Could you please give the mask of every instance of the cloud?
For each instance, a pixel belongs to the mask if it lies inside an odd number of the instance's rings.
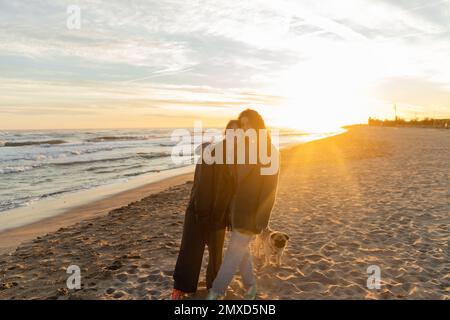
[[[58,109],[58,113],[71,110],[76,112],[85,110],[90,112],[94,109],[104,112],[114,108],[127,110],[147,108],[154,108],[161,109],[171,107],[180,107],[188,111],[194,108],[239,108],[251,104],[266,105],[279,103],[283,98],[274,95],[260,94],[250,89],[241,88],[237,89],[224,89],[202,86],[153,85],[138,83],[97,82],[86,82],[75,85],[70,82],[32,81],[28,80],[0,78],[0,90],[3,98],[0,104],[0,114],[6,112],[25,113],[27,108],[35,108],[46,112]]]
[[[450,1],[401,0],[395,1],[350,0],[344,1],[242,0],[165,0],[161,1],[81,0],[76,2],[81,8],[81,30],[66,29],[67,6],[73,4],[72,0],[0,2],[0,60],[2,107],[39,108],[51,113],[52,108],[85,108],[86,112],[107,112],[103,106],[137,110],[154,108],[158,113],[173,108],[202,110],[235,109],[243,104],[279,107],[287,87],[290,95],[297,95],[301,92],[333,92],[333,81],[350,91],[372,86],[377,95],[374,100],[384,99],[388,87],[403,92],[401,87],[388,79],[416,79],[424,84],[427,93],[422,98],[405,91],[405,102],[425,105],[426,96],[439,92],[448,93],[450,85]],[[449,108],[445,99],[443,108]],[[383,90],[378,90],[381,82]]]

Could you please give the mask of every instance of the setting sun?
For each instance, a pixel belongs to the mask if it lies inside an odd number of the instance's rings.
[[[350,63],[333,61],[323,60],[315,60],[296,65],[281,76],[276,88],[284,98],[278,110],[268,113],[276,126],[289,127],[307,131],[330,131],[345,125],[355,123],[365,123],[370,114],[370,93],[368,89],[369,81],[367,75],[360,77],[352,71]]]

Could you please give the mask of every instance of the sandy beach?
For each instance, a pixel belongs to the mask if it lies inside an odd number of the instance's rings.
[[[450,240],[450,130],[403,128],[352,127],[347,133],[283,150],[280,182],[277,201],[271,219],[271,228],[289,233],[290,241],[281,267],[262,267],[262,261],[255,259],[259,299],[450,299],[450,258],[448,245]],[[0,299],[169,299],[172,287],[172,274],[180,243],[184,214],[191,186],[192,173],[172,178],[120,194],[32,224],[0,233]],[[66,288],[67,268],[72,264],[81,268],[82,290],[70,290]],[[368,276],[367,269],[372,264],[381,269],[381,289],[368,289],[366,285]],[[238,277],[231,283],[226,299],[239,299],[244,291]],[[204,296],[204,275],[202,271],[198,299]]]

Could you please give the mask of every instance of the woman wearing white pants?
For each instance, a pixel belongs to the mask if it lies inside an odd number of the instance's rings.
[[[254,164],[248,163],[236,164],[235,175],[236,190],[230,206],[231,224],[232,232],[229,244],[221,266],[209,292],[207,299],[213,300],[224,294],[229,284],[238,270],[247,289],[245,299],[254,299],[257,293],[255,277],[253,271],[252,259],[249,246],[252,238],[268,226],[272,209],[275,201],[279,171],[277,167],[273,174],[263,174],[261,168],[265,167],[260,163],[258,153],[258,161]],[[263,118],[255,111],[247,109],[239,115],[241,129],[246,130],[253,129],[257,131],[266,129]],[[268,148],[272,155],[278,156],[278,151],[271,143],[268,133]],[[246,156],[248,153],[248,144],[246,144]],[[259,134],[257,141],[259,151]]]

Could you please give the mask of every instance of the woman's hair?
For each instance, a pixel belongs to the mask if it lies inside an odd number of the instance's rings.
[[[227,123],[226,128],[227,129],[232,129],[234,127],[238,127],[239,129],[240,125],[240,124],[238,120],[231,120]]]
[[[239,114],[238,120],[240,120],[244,117],[245,117],[249,120],[251,127],[257,130],[260,129],[266,129],[266,126],[264,121],[262,117],[257,111],[250,109],[246,109]]]
[[[225,129],[225,137],[227,133],[226,131],[230,129],[239,128],[240,128],[240,124],[239,120],[233,119],[228,122]],[[224,150],[224,156],[223,163],[227,163],[227,162],[226,158],[230,155],[228,153],[232,151],[227,150],[226,145],[226,143],[225,142],[223,146]],[[233,152],[234,157],[234,161],[233,164],[236,164],[237,162],[237,148],[236,143],[233,144],[234,148],[234,154]]]
[[[260,146],[259,139],[259,134],[260,134],[259,130],[265,130],[267,135],[267,144],[268,142],[267,150],[269,157],[271,154],[271,147],[272,149],[271,140],[271,136],[269,130],[266,126],[264,120],[260,114],[256,111],[252,109],[246,109],[239,114],[238,118],[239,122],[242,118],[246,117],[248,120],[250,124],[251,128],[255,129],[257,132],[257,142],[258,162],[260,161],[260,157],[259,150]]]

